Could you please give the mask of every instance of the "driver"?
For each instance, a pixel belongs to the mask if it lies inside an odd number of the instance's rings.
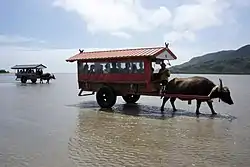
[[[166,63],[165,65],[164,60],[161,64],[161,69],[159,71],[160,78],[162,86],[161,92],[159,93],[165,93],[166,89],[167,91],[168,81],[169,76],[170,78],[170,73],[169,69],[166,68]],[[161,100],[163,96],[164,95],[161,95]]]

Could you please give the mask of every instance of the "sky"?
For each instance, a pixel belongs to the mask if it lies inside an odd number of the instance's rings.
[[[133,0],[1,0],[0,5],[0,69],[5,69],[10,70],[10,67],[19,64],[46,64],[48,71],[66,73],[76,72],[76,63],[68,63],[65,60],[79,52],[78,49],[80,48],[86,51],[125,48],[141,47],[164,46],[164,42],[169,43],[169,47],[178,58],[170,63],[176,65],[188,61],[193,57],[216,51],[230,49],[236,49],[242,46],[250,43],[250,0],[173,0]]]

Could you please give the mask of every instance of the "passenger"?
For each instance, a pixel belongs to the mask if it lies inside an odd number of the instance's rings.
[[[144,62],[140,62],[139,65],[140,68],[138,70],[139,73],[143,73],[144,72],[143,63]]]
[[[95,73],[98,74],[100,73],[101,68],[101,64],[99,63],[94,63],[95,65]]]
[[[111,69],[110,71],[110,64],[108,62],[105,66],[104,74],[105,73],[110,73]]]
[[[95,72],[95,66],[92,64],[90,67],[90,71],[89,72],[90,74],[94,74]]]
[[[130,73],[130,63],[127,62],[125,65],[125,68],[123,69],[124,73]]]
[[[118,73],[118,69],[115,62],[112,62],[111,74],[112,73]]]
[[[100,65],[100,68],[99,73],[102,74],[104,73],[103,66],[104,65]]]
[[[168,84],[168,78],[170,77],[170,73],[169,69],[166,68],[166,64],[163,62],[162,61],[161,67],[160,71],[159,69],[160,78],[162,86],[161,92],[159,93],[165,93],[168,87],[167,88]],[[161,98],[163,97],[162,95]]]
[[[119,61],[117,64],[117,70],[119,73],[123,73],[123,68],[122,70],[121,63]]]
[[[36,74],[38,75],[42,75],[42,69],[37,69]]]
[[[86,62],[83,68],[83,73],[85,74],[89,73],[88,72],[89,67],[87,63]]]
[[[137,68],[136,64],[132,64],[132,73],[137,73],[138,71],[137,72]]]

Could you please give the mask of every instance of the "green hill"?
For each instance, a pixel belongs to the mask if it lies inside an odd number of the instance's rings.
[[[0,74],[3,73],[9,73],[9,71],[4,70],[0,69]]]
[[[173,73],[194,74],[250,74],[250,45],[246,45],[236,50],[229,50],[216,52],[193,58],[189,61],[180,65],[174,66],[170,68],[172,74]]]

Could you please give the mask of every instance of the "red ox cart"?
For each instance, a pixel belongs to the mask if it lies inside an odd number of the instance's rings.
[[[160,96],[161,87],[158,73],[154,70],[153,66],[159,64],[161,61],[168,60],[166,61],[178,59],[177,58],[168,47],[166,43],[164,47],[139,48],[131,49],[126,49],[116,50],[100,51],[86,52],[82,51],[74,56],[66,60],[68,62],[72,62],[77,61],[78,69],[78,84],[80,91],[78,96],[94,95],[96,91],[96,100],[100,107],[105,108],[110,108],[115,104],[118,96],[122,96],[125,102],[130,103],[136,103],[139,99],[141,95],[154,96]],[[195,96],[181,95],[164,95],[167,96],[177,96],[185,100],[190,100],[200,98]],[[89,94],[82,94],[84,90],[93,92]]]

